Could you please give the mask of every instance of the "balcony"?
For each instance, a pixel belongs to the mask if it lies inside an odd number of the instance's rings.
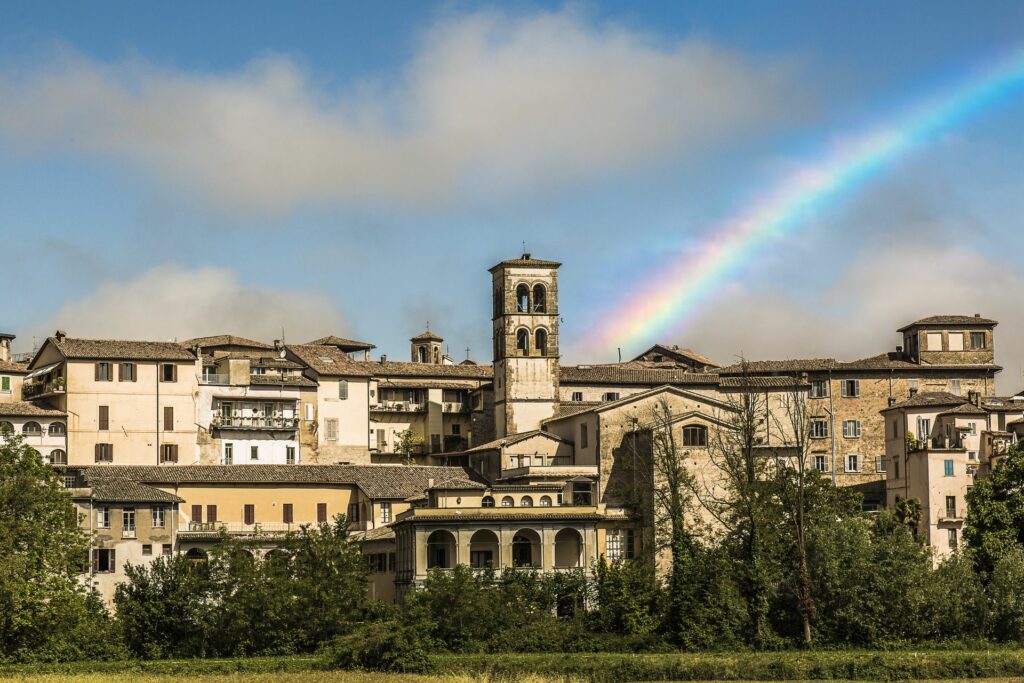
[[[387,412],[410,413],[424,413],[427,409],[426,403],[417,403],[401,401],[381,401],[375,405],[371,405],[370,410],[373,412]]]
[[[300,530],[301,523],[288,523],[278,522],[246,524],[242,522],[189,522],[187,532],[215,535],[225,534],[235,536],[250,536],[266,534],[281,534]]]
[[[471,412],[469,404],[458,402],[446,402],[442,404],[442,413],[467,413]]]
[[[961,512],[955,509],[946,509],[939,514],[938,521],[939,524],[948,523],[958,523],[963,522],[964,518]]]
[[[253,416],[215,416],[211,426],[216,429],[251,430],[270,430],[293,431],[298,428],[298,418],[278,416],[267,417]]]
[[[122,530],[122,538],[127,539],[132,539],[136,538],[136,530],[133,528],[130,529],[126,528]]]
[[[38,381],[26,382],[22,387],[22,396],[23,400],[30,400],[65,393],[65,382],[64,378],[56,378],[50,381]]]
[[[229,375],[227,374],[204,373],[200,382],[200,384],[207,385],[226,385],[230,384]]]

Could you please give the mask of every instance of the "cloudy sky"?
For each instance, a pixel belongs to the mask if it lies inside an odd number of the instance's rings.
[[[621,302],[644,296],[648,273],[713,238],[716,227],[757,199],[794,168],[812,162],[829,139],[880,124],[1024,44],[1024,3],[756,2],[742,3],[352,3],[215,3],[49,3],[6,6],[0,30],[0,238],[4,280],[0,327],[18,335],[17,351],[59,327],[74,335],[167,339],[228,332],[298,342],[330,333],[367,339],[395,358],[407,354],[407,340],[427,325],[445,337],[453,356],[489,361],[489,266],[526,248],[537,257],[559,260],[564,361],[602,363],[656,341],[686,345],[717,359],[811,356],[862,357],[895,347],[897,326],[923,315],[975,312],[998,319],[997,360],[1005,366],[1001,389],[1019,391],[1024,353],[1024,257],[1020,248],[1024,205],[1024,88],[1010,92],[816,208],[799,231],[767,243],[690,306],[675,325],[610,341],[594,333]]]

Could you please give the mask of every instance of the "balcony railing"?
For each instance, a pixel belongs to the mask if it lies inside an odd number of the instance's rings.
[[[408,412],[415,413],[426,412],[427,407],[425,403],[418,403],[399,401],[381,401],[375,405],[371,405],[371,410],[381,412]]]
[[[256,535],[269,533],[274,534],[286,533],[290,531],[299,531],[301,523],[265,522],[256,522],[252,524],[247,524],[240,522],[194,522],[189,522],[187,532],[205,532],[213,534],[226,533],[230,535]]]
[[[136,538],[136,531],[134,528],[130,529],[124,528],[126,529],[122,529],[122,538],[128,539],[132,539]]]
[[[222,429],[261,430],[295,430],[298,426],[298,418],[278,416],[267,417],[251,416],[215,416],[212,423],[212,427]]]
[[[22,387],[22,396],[24,400],[29,400],[46,395],[57,394],[62,394],[65,390],[64,379],[45,382],[31,382],[25,383]]]

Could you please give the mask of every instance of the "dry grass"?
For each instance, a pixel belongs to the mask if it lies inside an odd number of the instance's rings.
[[[179,683],[185,680],[198,683],[489,683],[488,679],[469,676],[431,676],[395,674],[348,672],[320,672],[311,671],[299,673],[245,673],[187,676],[182,675],[125,673],[113,674],[0,674],[0,681],[16,681],[22,683]],[[563,678],[535,675],[527,675],[517,679],[516,683],[586,683],[584,678]],[[1022,681],[1016,678],[985,678],[981,679],[949,679],[921,681],[915,683],[1006,683]],[[787,683],[813,683],[809,681],[791,681]]]

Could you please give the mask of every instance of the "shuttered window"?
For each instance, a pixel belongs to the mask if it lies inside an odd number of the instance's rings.
[[[191,512],[192,522],[197,523],[202,523],[203,519],[203,510],[202,505],[191,505]]]
[[[133,382],[137,381],[136,365],[133,363],[119,363],[119,381],[124,382]]]
[[[163,409],[163,431],[174,431],[174,408],[171,406],[165,406]]]
[[[327,503],[317,503],[317,523],[327,523]]]
[[[100,463],[113,461],[113,445],[108,443],[97,443],[94,447],[94,452],[95,462]]]
[[[254,504],[246,504],[244,507],[244,523],[247,525],[252,525],[255,523],[255,519]]]
[[[338,418],[329,418],[325,420],[326,430],[326,439],[329,441],[336,441],[338,438]]]
[[[109,406],[102,405],[98,407],[98,430],[109,430]]]
[[[165,363],[160,366],[160,382],[177,382],[177,366],[172,363]]]
[[[283,521],[285,524],[289,524],[293,523],[293,504],[289,503],[285,503],[283,506]]]
[[[217,509],[217,505],[207,505],[206,509],[207,519],[207,523],[214,523],[218,521]]]
[[[178,462],[178,444],[162,444],[160,448],[160,458],[161,462]]]
[[[340,379],[338,383],[339,391],[338,398],[345,401],[348,397],[348,380],[344,379]]]
[[[108,362],[97,362],[95,365],[95,375],[94,377],[96,381],[113,381],[112,363]]]

